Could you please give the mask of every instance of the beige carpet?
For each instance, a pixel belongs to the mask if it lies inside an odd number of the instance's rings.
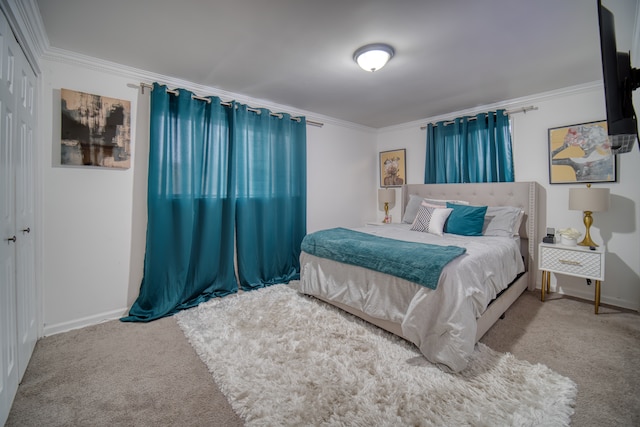
[[[572,418],[572,426],[640,426],[640,315],[635,312],[600,305],[599,314],[595,316],[593,303],[572,299],[556,294],[548,295],[544,304],[540,300],[540,295],[538,291],[525,293],[507,313],[507,317],[490,329],[480,341],[497,351],[509,352],[520,359],[535,363],[543,363],[558,373],[572,379],[578,386],[576,410]]]
[[[233,426],[242,424],[216,386],[206,368],[187,341],[173,317],[146,324],[133,324],[114,321],[41,339],[38,343],[9,415],[7,426],[162,426],[171,425],[194,426]],[[640,318],[639,314],[602,306],[598,316],[593,314],[593,304],[559,297],[554,294],[544,303],[540,303],[538,292],[527,292],[508,310],[506,319],[498,322],[481,341],[496,351],[511,352],[519,359],[535,363],[543,363],[560,374],[573,379],[579,386],[572,426],[640,426]]]
[[[213,381],[206,367],[189,344],[173,318],[165,318],[147,324],[137,323],[123,323],[117,320],[41,339],[37,344],[10,413],[6,426],[31,426],[38,427],[69,426],[227,426],[231,427],[243,425]]]

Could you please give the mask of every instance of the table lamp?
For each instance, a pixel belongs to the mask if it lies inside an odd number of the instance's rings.
[[[387,188],[383,188],[378,190],[378,201],[384,205],[384,209],[385,215],[383,223],[387,223],[391,222],[389,216],[389,210],[390,204],[392,208],[395,203],[395,197],[396,193],[394,189]]]
[[[586,188],[573,188],[569,189],[569,209],[583,211],[583,219],[586,229],[585,236],[583,240],[577,244],[584,246],[599,246],[591,239],[590,232],[590,228],[593,222],[592,212],[598,212],[607,211],[609,206],[609,188],[591,188],[591,184],[587,184]]]

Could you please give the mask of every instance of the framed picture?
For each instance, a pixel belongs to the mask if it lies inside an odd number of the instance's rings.
[[[606,121],[598,121],[549,129],[549,184],[577,183],[616,182],[616,156],[611,153]]]
[[[61,165],[76,166],[87,166],[126,169],[130,167],[131,148],[130,139],[131,115],[130,101],[112,98],[65,89],[61,89]]]
[[[399,187],[406,183],[406,149],[395,150],[380,152],[380,187]]]

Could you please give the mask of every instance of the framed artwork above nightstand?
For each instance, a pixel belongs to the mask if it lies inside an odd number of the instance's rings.
[[[549,184],[576,183],[613,182],[617,180],[616,156],[612,155],[607,132],[607,120],[585,123],[549,129]]]
[[[396,150],[380,152],[380,188],[393,187],[399,187],[406,183],[406,149],[400,149]]]

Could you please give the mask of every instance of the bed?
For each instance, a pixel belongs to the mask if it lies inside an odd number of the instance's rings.
[[[446,371],[457,372],[465,368],[476,343],[522,293],[526,288],[535,289],[537,242],[539,238],[537,213],[540,188],[536,182],[512,183],[450,184],[411,184],[402,186],[402,217],[405,222],[397,224],[371,225],[343,231],[365,236],[371,240],[382,238],[402,241],[404,245],[444,246],[462,249],[460,255],[454,257],[443,266],[436,283],[432,285],[418,282],[419,275],[399,275],[384,268],[376,270],[366,266],[354,265],[350,255],[332,259],[305,241],[325,231],[312,232],[305,239],[300,259],[301,275],[298,290],[342,309],[415,344],[426,358]],[[433,210],[435,203],[456,211],[466,204],[473,210],[478,206],[487,206],[483,235],[491,212],[500,211],[501,207],[517,208],[520,215],[512,235],[486,236],[463,236],[447,233],[416,232],[416,222],[412,217],[417,200],[422,201],[420,216],[427,210],[431,213],[443,214],[443,209]],[[412,273],[416,265],[414,260],[413,267],[404,269]],[[454,217],[450,216],[447,221],[452,222]]]

